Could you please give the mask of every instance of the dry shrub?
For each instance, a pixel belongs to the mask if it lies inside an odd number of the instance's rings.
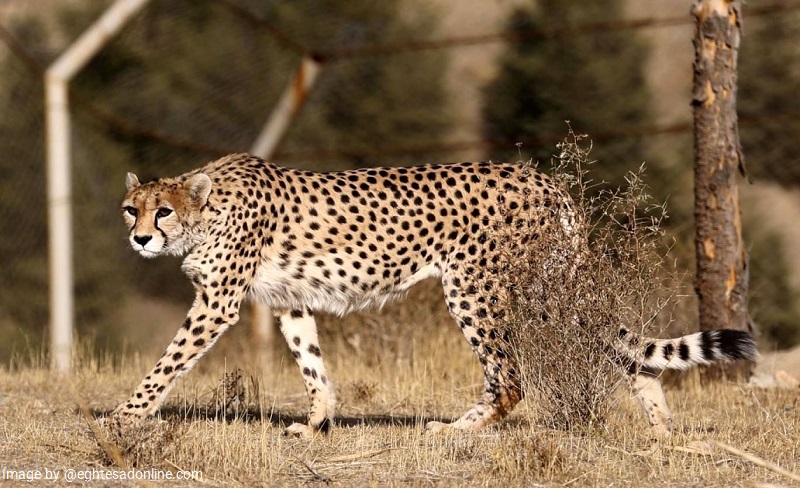
[[[260,387],[257,377],[246,374],[241,368],[237,368],[232,371],[224,373],[223,377],[219,381],[218,385],[211,393],[211,398],[206,406],[206,412],[210,414],[213,413],[214,418],[225,418],[229,416],[239,417],[247,411],[247,407],[246,402],[249,397],[258,398]],[[245,377],[249,377],[249,386],[245,381]]]
[[[627,187],[619,189],[602,189],[590,180],[590,142],[570,131],[569,137],[558,146],[560,150],[551,175],[554,181],[573,196],[577,225],[572,228],[559,224],[564,209],[554,209],[552,225],[538,237],[533,246],[509,246],[508,269],[504,275],[512,306],[508,324],[513,350],[519,362],[521,380],[527,394],[534,394],[534,404],[541,421],[555,428],[569,428],[602,425],[611,409],[610,394],[625,377],[621,374],[631,366],[630,361],[614,353],[619,325],[642,334],[651,329],[655,317],[675,296],[670,284],[676,282],[667,271],[666,250],[661,224],[666,215],[664,207],[653,203],[642,180],[643,167],[627,175]]]
[[[367,404],[375,398],[379,388],[378,382],[373,381],[357,380],[343,384],[343,396],[352,399],[352,401],[361,404]]]
[[[97,439],[98,456],[102,464],[109,466],[127,467],[161,466],[165,459],[169,459],[176,450],[179,442],[184,436],[186,429],[186,423],[174,417],[168,420],[150,420],[129,424],[116,425],[112,428],[104,429],[101,435],[108,438]],[[120,466],[120,458],[124,465]]]
[[[96,441],[101,462],[106,465],[123,464],[128,467],[159,466],[179,448],[180,441],[186,433],[188,424],[185,419],[193,417],[220,420],[231,420],[245,417],[256,408],[252,405],[248,405],[247,400],[258,399],[260,386],[256,377],[238,368],[222,374],[217,386],[191,400],[180,415],[170,415],[128,423],[109,422],[106,429],[92,433]]]

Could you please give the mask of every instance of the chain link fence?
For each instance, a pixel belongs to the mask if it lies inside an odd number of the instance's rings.
[[[124,342],[147,341],[164,323],[146,323],[160,311],[182,310],[191,300],[191,290],[174,259],[141,260],[129,250],[118,209],[127,170],[136,172],[142,180],[178,174],[227,153],[249,150],[302,59],[309,56],[321,63],[321,74],[272,160],[290,166],[323,171],[364,166],[489,159],[547,159],[567,132],[566,120],[593,139],[600,177],[618,184],[624,173],[647,161],[654,194],[668,201],[676,254],[684,267],[692,269],[691,106],[692,19],[686,6],[605,0],[591,9],[548,1],[427,1],[345,2],[230,0],[153,0],[71,83],[76,322],[79,336],[93,338],[99,347],[118,349]],[[27,345],[43,346],[48,322],[48,300],[43,79],[44,70],[111,2],[50,1],[46,10],[13,0],[0,1],[0,252],[4,280],[0,303],[0,361]],[[757,191],[745,190],[745,198],[763,199],[762,190],[791,212],[798,196],[781,188],[796,186],[798,126],[795,94],[800,83],[800,2],[746,5],[740,93],[742,136],[751,174],[761,185]],[[775,318],[763,296],[776,294],[762,285],[793,274],[775,270],[776,254],[769,249],[794,230],[755,213],[756,203],[744,207],[753,229],[753,300],[768,329],[784,327],[797,313]],[[787,280],[785,312],[794,310],[797,278]],[[782,263],[790,270],[800,270],[790,255]],[[623,55],[630,44],[637,44],[636,55]]]

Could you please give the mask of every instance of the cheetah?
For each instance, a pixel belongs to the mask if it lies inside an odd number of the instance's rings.
[[[569,195],[547,176],[526,165],[487,162],[362,169],[325,173],[287,169],[247,154],[232,154],[177,177],[142,184],[134,174],[128,173],[122,211],[133,250],[145,258],[167,255],[185,256],[181,267],[195,288],[195,299],[174,339],[128,400],[113,410],[111,418],[121,422],[133,422],[156,413],[175,381],[188,372],[230,326],[238,323],[240,306],[245,298],[268,305],[278,317],[281,331],[302,374],[310,404],[307,423],[294,423],[285,430],[288,435],[307,437],[332,430],[335,406],[334,388],[323,361],[314,315],[317,311],[340,315],[370,307],[380,307],[425,278],[440,277],[449,311],[481,363],[484,375],[483,393],[478,402],[453,423],[429,422],[428,430],[477,430],[504,418],[523,397],[522,385],[502,322],[508,304],[499,281],[487,273],[498,270],[499,254],[508,247],[497,237],[507,229],[524,229],[519,241],[525,246],[536,246],[536,235],[555,225],[568,230],[578,224]],[[618,348],[640,366],[629,372],[629,382],[653,429],[669,433],[672,418],[656,372],[669,368],[681,369],[718,360],[753,359],[757,353],[752,338],[744,332],[729,330],[706,331],[674,339],[646,339],[620,327]],[[524,215],[526,226],[517,225]]]

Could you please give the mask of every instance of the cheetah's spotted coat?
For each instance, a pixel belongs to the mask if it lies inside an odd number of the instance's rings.
[[[304,436],[330,429],[334,415],[335,395],[322,358],[313,313],[317,311],[339,314],[386,303],[426,277],[441,277],[448,308],[479,359],[485,374],[484,393],[478,402],[449,427],[475,430],[504,417],[521,400],[522,392],[502,322],[507,304],[496,276],[509,243],[498,241],[511,230],[517,246],[535,247],[539,234],[555,224],[569,232],[576,224],[570,198],[544,175],[526,166],[479,163],[367,169],[330,173],[319,173],[282,168],[245,154],[234,154],[180,176],[142,184],[129,173],[123,211],[133,249],[146,258],[165,254],[186,255],[182,268],[196,288],[196,298],[175,338],[130,398],[113,412],[114,418],[123,422],[155,413],[173,386],[238,318],[242,301],[247,297],[268,305],[279,315],[282,332],[300,368],[311,403],[308,424],[293,424],[287,432]],[[756,349],[748,335],[734,331],[711,331],[669,340],[645,340],[621,328],[619,348],[645,368],[631,373],[630,382],[653,427],[667,432],[671,425],[670,414],[654,369],[687,367],[720,359],[753,358]],[[446,425],[432,422],[429,427],[437,431]]]

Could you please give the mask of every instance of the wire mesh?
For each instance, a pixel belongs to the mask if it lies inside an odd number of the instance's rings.
[[[637,2],[596,2],[614,15],[539,19],[537,24],[508,30],[511,15],[519,9],[542,13],[550,2],[515,1],[503,2],[395,0],[384,2],[348,2],[233,0],[154,0],[71,83],[77,325],[79,333],[111,348],[119,347],[127,329],[140,327],[133,303],[141,300],[189,303],[191,291],[174,260],[143,261],[130,252],[118,210],[125,172],[134,170],[142,180],[178,174],[226,153],[248,150],[304,55],[320,60],[323,72],[273,159],[287,165],[320,171],[362,166],[487,159],[546,159],[566,133],[565,119],[593,138],[605,178],[618,182],[621,174],[647,160],[656,195],[669,198],[673,229],[688,236],[691,231],[691,19],[683,5],[644,6]],[[0,303],[0,333],[11,339],[0,346],[0,360],[26,340],[39,344],[48,320],[42,76],[44,68],[102,12],[111,2],[51,2],[51,9],[36,9],[8,0],[0,2],[0,179],[0,263],[4,277]],[[796,185],[798,130],[794,95],[800,82],[798,31],[800,24],[800,3],[787,0],[745,7],[745,36],[741,53],[740,97],[742,136],[751,174]],[[538,67],[536,83],[516,92],[496,82],[511,51],[557,51],[566,45],[582,49],[584,57],[571,66],[563,56]],[[487,129],[486,113],[501,102],[517,111],[519,121],[536,111],[550,115],[502,134]],[[637,62],[613,59],[629,41],[642,44]],[[641,88],[620,80],[639,69]],[[680,239],[676,247],[691,255],[691,245]],[[638,102],[629,104],[633,89],[643,89]],[[586,65],[596,62],[600,68],[585,77]],[[533,106],[523,96],[526,92],[538,95]]]

